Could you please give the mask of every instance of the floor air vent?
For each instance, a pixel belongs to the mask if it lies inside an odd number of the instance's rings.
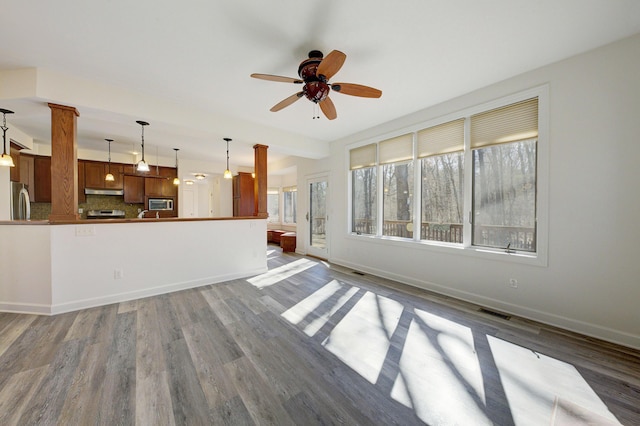
[[[483,313],[500,318],[505,320],[509,320],[511,317],[511,316],[497,312],[488,309],[482,308],[481,309],[480,307],[479,312]]]
[[[364,276],[365,274],[363,272],[357,271],[353,271],[353,273],[357,275]]]

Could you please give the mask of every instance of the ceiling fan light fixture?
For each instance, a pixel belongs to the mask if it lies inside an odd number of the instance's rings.
[[[227,150],[226,152],[227,156],[226,161],[226,169],[223,174],[223,178],[227,179],[231,179],[232,177],[232,172],[230,171],[229,164],[229,142],[233,139],[229,138],[223,138],[226,142],[227,146]]]
[[[3,115],[3,123],[1,127],[3,131],[3,153],[0,157],[0,166],[11,167],[15,166],[13,159],[7,152],[6,135],[8,128],[6,124],[6,114],[11,114],[14,112],[7,109],[2,108],[0,111]]]
[[[139,120],[135,122],[142,126],[141,146],[141,150],[142,158],[137,164],[136,170],[140,172],[149,172],[150,169],[148,163],[145,162],[144,155],[144,127],[148,125],[149,125],[149,123],[144,121]]]

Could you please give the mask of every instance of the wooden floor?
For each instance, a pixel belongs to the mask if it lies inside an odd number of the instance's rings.
[[[243,424],[294,425],[334,424],[363,425],[461,424],[465,425],[640,424],[640,352],[515,318],[504,318],[480,311],[478,307],[290,253],[283,254],[277,246],[269,246],[269,272],[263,275],[140,300],[49,317],[0,313],[0,425],[174,425]]]

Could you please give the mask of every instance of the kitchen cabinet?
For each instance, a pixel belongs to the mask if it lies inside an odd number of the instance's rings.
[[[77,160],[78,178],[78,203],[82,203],[86,202],[85,187],[85,161]]]
[[[128,175],[123,176],[124,196],[124,202],[131,204],[139,204],[144,203],[145,189],[145,178],[140,176]]]
[[[233,181],[232,185],[233,189],[233,216],[254,216],[255,212],[254,180],[251,174],[252,173],[240,172],[235,176],[233,176]]]
[[[51,202],[51,158],[44,156],[34,156],[34,192],[33,202]]]
[[[86,161],[84,174],[85,180],[85,187],[93,189],[123,189],[123,175],[124,165],[117,163],[110,163]],[[109,170],[114,177],[114,181],[105,181],[105,177]]]
[[[177,196],[177,186],[173,184],[173,177],[144,177],[145,183],[145,195],[150,196],[173,197]]]

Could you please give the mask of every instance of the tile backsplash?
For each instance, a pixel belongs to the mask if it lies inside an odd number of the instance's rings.
[[[79,215],[81,219],[86,219],[87,210],[104,210],[108,209],[115,210],[124,210],[126,218],[136,218],[138,214],[138,209],[143,209],[145,204],[128,204],[124,202],[124,196],[94,195],[86,195],[86,202],[78,204],[78,208],[83,210],[83,213]],[[47,220],[51,212],[51,203],[31,203],[31,220]]]

